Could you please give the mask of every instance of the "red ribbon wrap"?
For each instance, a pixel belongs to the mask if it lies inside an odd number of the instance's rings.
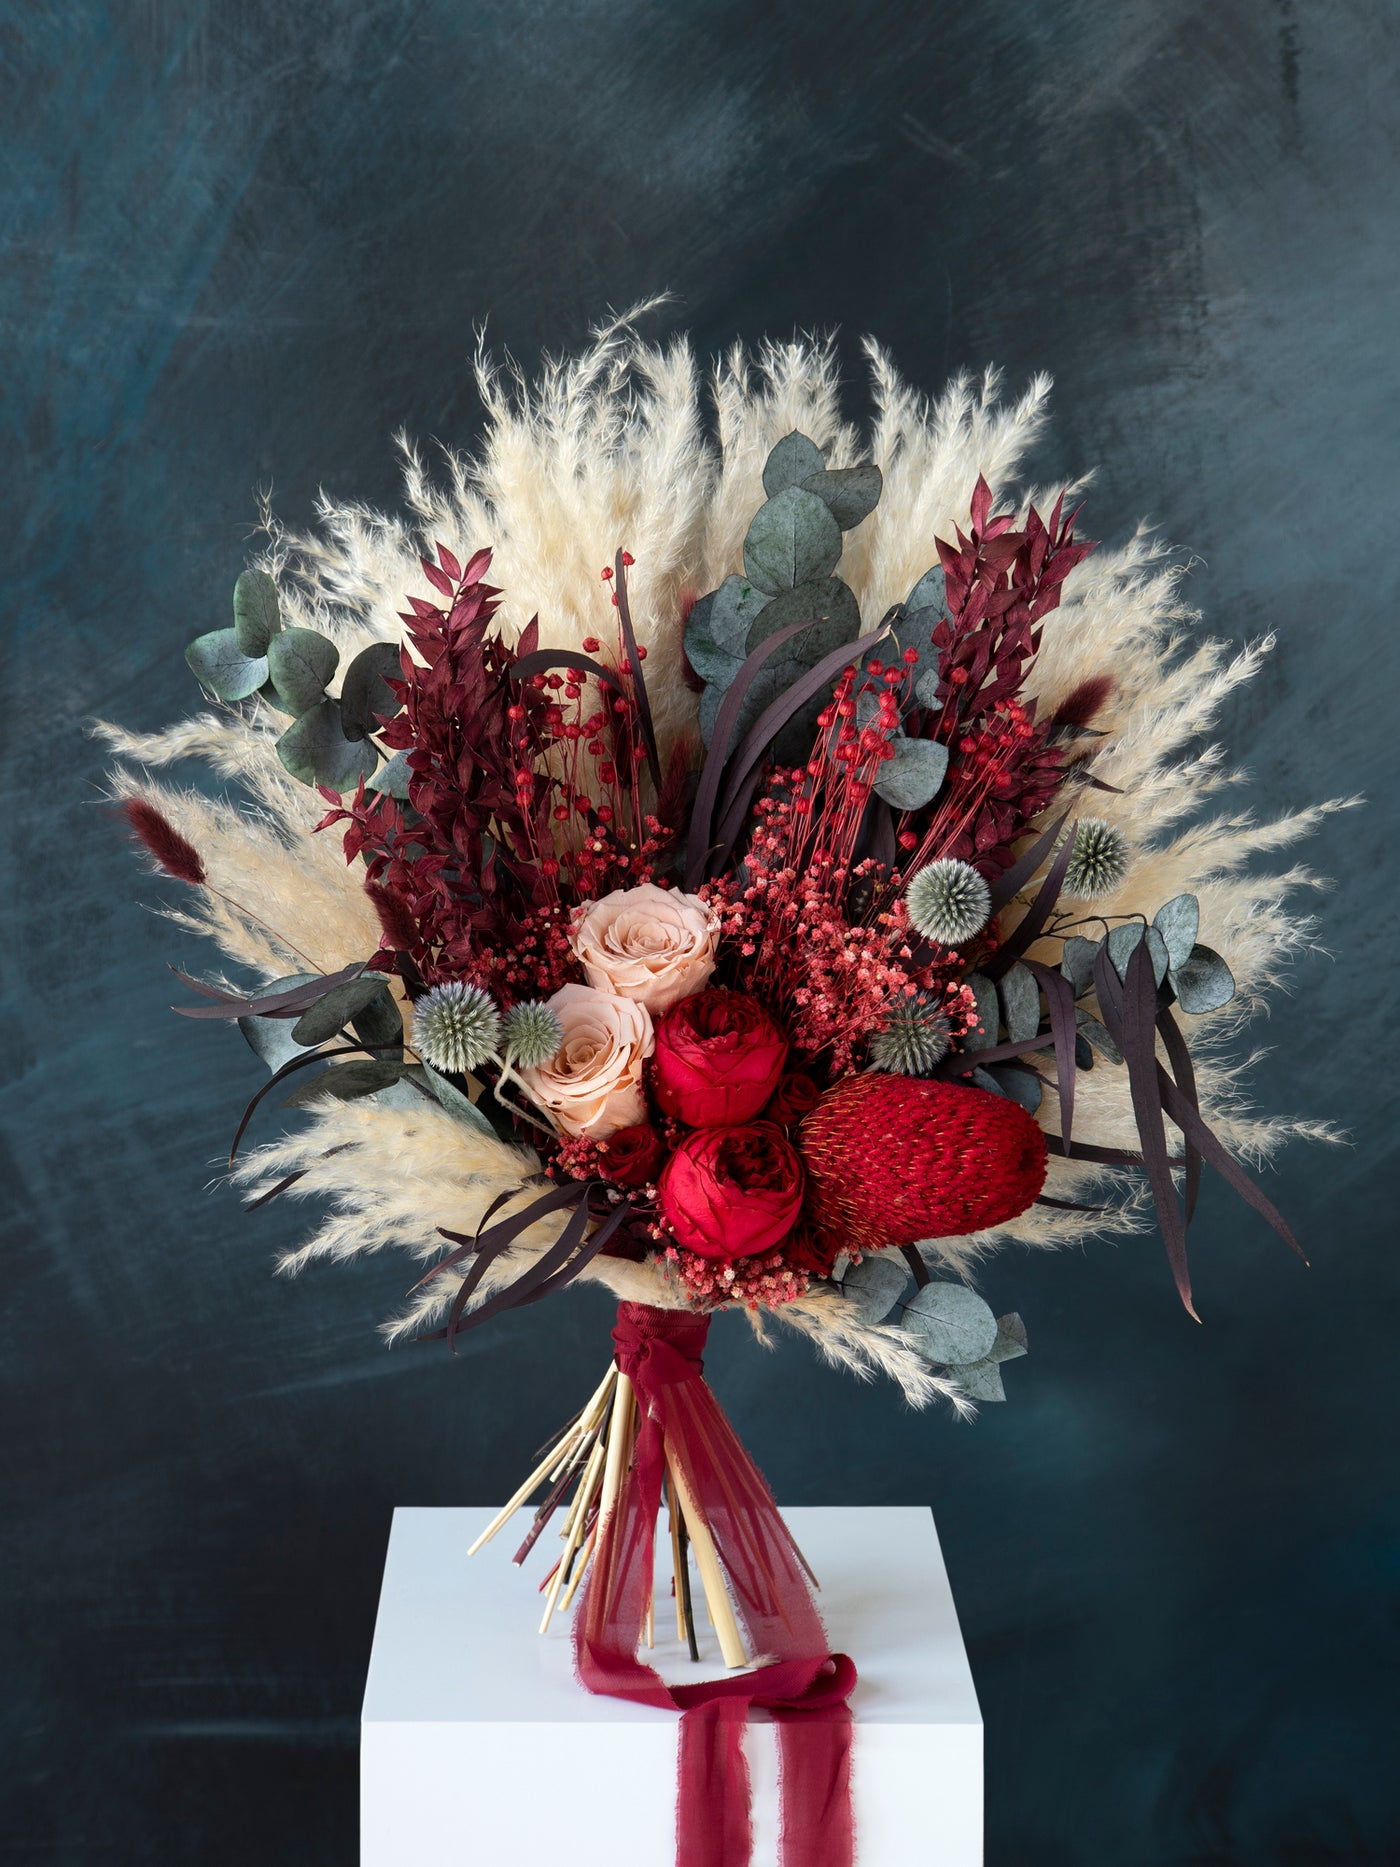
[[[782,1867],[853,1867],[854,1839],[850,1789],[851,1719],[848,1698],[857,1676],[849,1657],[831,1654],[801,1560],[765,1482],[729,1424],[702,1375],[709,1316],[623,1302],[613,1334],[618,1366],[634,1385],[640,1415],[635,1453],[614,1508],[602,1529],[573,1634],[579,1678],[588,1690],[681,1712],[676,1867],[749,1867],[752,1845],[749,1782],[742,1741],[750,1707],[766,1709],[778,1724],[782,1802]],[[672,1687],[636,1656],[652,1588],[655,1531],[668,1450],[711,1533],[753,1653],[765,1663],[719,1679]]]

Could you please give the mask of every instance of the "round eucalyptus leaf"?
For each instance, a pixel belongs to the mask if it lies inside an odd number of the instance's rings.
[[[824,470],[824,456],[814,442],[800,432],[791,431],[778,442],[768,456],[762,475],[763,490],[770,499],[790,486],[799,484],[807,478]]]
[[[303,1106],[327,1095],[339,1100],[357,1099],[377,1092],[398,1081],[402,1073],[402,1065],[392,1062],[382,1062],[366,1059],[354,1059],[325,1070],[300,1085],[282,1101],[285,1108]]]
[[[235,584],[233,596],[234,628],[242,653],[254,658],[266,654],[271,640],[281,629],[279,602],[275,582],[267,572],[259,569],[249,569],[240,574]]]
[[[946,606],[946,580],[941,564],[937,564],[923,574],[911,591],[905,606],[910,615],[927,609],[933,614],[934,622],[941,618]]]
[[[993,1078],[1001,1094],[1007,1099],[1015,1102],[1032,1114],[1037,1112],[1043,1099],[1043,1086],[1038,1075],[1032,1070],[1015,1068],[1008,1064],[990,1065],[986,1073]]]
[[[430,1065],[424,1063],[414,1069],[415,1076],[419,1069],[441,1107],[456,1119],[495,1139],[497,1134],[487,1116],[454,1084]]]
[[[1171,981],[1183,1011],[1191,1015],[1199,1015],[1220,1008],[1232,999],[1236,991],[1235,981],[1227,962],[1217,953],[1205,945],[1195,944],[1184,965],[1172,969]]]
[[[351,1018],[351,1027],[356,1037],[379,1057],[394,1060],[402,1057],[404,1046],[403,1016],[398,1005],[386,983]]]
[[[915,1339],[921,1352],[933,1363],[964,1366],[981,1360],[990,1353],[997,1335],[997,1323],[992,1311],[983,1299],[965,1285],[953,1282],[932,1282],[917,1289],[906,1304],[902,1320],[903,1327]]]
[[[787,656],[811,666],[832,650],[856,638],[860,632],[860,609],[852,590],[835,576],[801,584],[766,601],[749,631],[745,652],[750,652],[772,634],[801,621],[811,620],[812,626],[790,640],[782,651]]]
[[[893,757],[882,764],[873,786],[876,793],[899,811],[917,809],[930,802],[942,786],[948,765],[948,747],[936,741],[902,738],[895,743]]]
[[[312,1005],[293,1023],[292,1036],[302,1048],[310,1048],[331,1038],[369,1005],[384,988],[383,975],[367,974],[334,987]]]
[[[986,1358],[970,1364],[949,1366],[948,1371],[969,1398],[982,1402],[1004,1402],[1006,1398],[1003,1382],[998,1365],[993,1359]]]
[[[1196,942],[1199,925],[1199,905],[1197,897],[1191,894],[1182,894],[1165,903],[1154,916],[1153,923],[1165,943],[1170,968],[1178,968],[1186,963]]]
[[[734,574],[713,592],[699,600],[688,618],[684,634],[685,653],[695,671],[705,680],[727,689],[748,651],[747,637],[755,618],[770,599],[747,579]]]
[[[1077,995],[1086,990],[1092,982],[1094,961],[1100,943],[1073,934],[1065,940],[1060,969],[1062,974]]]
[[[1000,1362],[1024,1356],[1029,1352],[1028,1339],[1024,1324],[1019,1314],[1012,1312],[997,1319],[997,1334],[988,1358],[994,1362]]]
[[[267,663],[279,695],[295,715],[301,716],[319,704],[338,664],[339,654],[333,643],[313,630],[293,628],[281,632],[268,643]]]
[[[1041,1011],[1040,992],[1034,977],[1024,964],[1016,961],[998,982],[1007,1037],[1014,1042],[1034,1037],[1039,1030]]]
[[[412,774],[408,761],[409,753],[407,748],[395,753],[366,779],[366,789],[386,794],[400,801],[407,801],[409,796],[409,786]]]
[[[867,517],[878,503],[883,484],[881,470],[874,464],[856,467],[815,472],[801,482],[804,489],[814,493],[826,503],[841,530],[850,530]]]
[[[998,1042],[999,1022],[999,997],[995,983],[984,975],[974,972],[968,974],[962,982],[973,992],[977,1015],[977,1025],[971,1028],[962,1040],[963,1049],[972,1051],[990,1048]]]
[[[401,656],[398,647],[388,642],[375,642],[359,652],[349,664],[343,678],[340,697],[342,724],[346,737],[354,741],[362,740],[379,729],[383,718],[391,718],[401,710],[398,698],[388,684],[389,679],[402,680]]]
[[[892,1255],[867,1256],[847,1269],[841,1285],[844,1296],[857,1306],[861,1320],[874,1324],[883,1321],[900,1299],[909,1280],[909,1272],[903,1260]]]
[[[227,702],[238,701],[255,695],[267,680],[269,664],[265,656],[248,657],[240,648],[235,629],[229,628],[210,632],[195,639],[185,650],[185,660],[201,685],[218,698]]]
[[[936,661],[931,659],[927,665],[922,667],[915,680],[914,693],[915,698],[922,706],[932,709],[941,705],[938,695],[940,677]]]
[[[1140,921],[1124,922],[1113,928],[1107,936],[1107,945],[1110,958],[1120,978],[1125,980],[1129,960],[1133,952],[1145,937],[1156,983],[1160,985],[1166,976],[1168,969],[1168,951],[1162,935],[1155,926],[1145,928]]]
[[[744,543],[744,564],[748,577],[760,590],[773,595],[830,575],[841,556],[841,531],[827,506],[819,497],[791,484],[765,504],[754,517]]]
[[[304,1052],[293,1036],[291,1020],[266,1016],[250,1016],[237,1019],[238,1028],[255,1054],[273,1072]],[[309,973],[300,973],[271,981],[261,989],[268,994],[311,982],[317,975]]]
[[[1096,1050],[1112,1063],[1121,1064],[1123,1060],[1120,1050],[1104,1025],[1081,1007],[1076,1009],[1077,1032]]]
[[[348,742],[341,727],[339,708],[334,700],[327,699],[295,720],[276,742],[280,760],[291,775],[308,784],[320,784],[342,794],[354,789],[360,776],[369,777],[378,763],[378,751],[370,741]]]

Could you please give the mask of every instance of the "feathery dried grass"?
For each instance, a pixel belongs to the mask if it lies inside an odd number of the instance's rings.
[[[286,620],[330,634],[347,659],[370,640],[401,640],[398,610],[420,583],[418,559],[439,538],[463,555],[490,543],[508,633],[539,614],[543,644],[575,647],[590,633],[611,640],[615,618],[599,571],[621,545],[633,552],[632,602],[662,740],[690,729],[695,703],[683,679],[679,616],[687,593],[710,588],[741,563],[743,532],[762,498],[761,467],[775,441],[799,427],[839,466],[872,457],[885,477],[878,509],[847,537],[841,568],[869,623],[902,598],[936,559],[935,539],[965,520],[979,473],[1005,502],[1046,417],[1049,382],[1040,376],[1008,404],[996,373],[960,378],[933,400],[903,382],[886,352],[867,343],[877,410],[868,438],[842,420],[834,344],[814,338],[730,352],[711,376],[715,434],[706,433],[699,373],[687,343],[644,344],[628,314],[605,325],[580,357],[547,361],[536,380],[479,347],[474,369],[487,416],[476,453],[443,452],[435,473],[401,436],[406,511],[396,518],[322,496],[315,533],[291,537],[269,517],[263,565],[278,578]],[[1270,871],[1269,859],[1313,832],[1345,799],[1261,821],[1237,808],[1201,820],[1200,806],[1241,782],[1219,746],[1205,743],[1229,697],[1258,673],[1269,640],[1238,649],[1201,637],[1168,549],[1145,528],[1120,547],[1100,550],[1071,575],[1028,684],[1047,710],[1090,675],[1112,674],[1094,771],[1121,791],[1093,793],[1092,813],[1120,826],[1134,853],[1123,884],[1101,911],[1149,915],[1177,892],[1199,895],[1202,938],[1225,954],[1241,988],[1235,1004],[1190,1026],[1204,1106],[1226,1144],[1258,1161],[1293,1136],[1332,1138],[1324,1124],[1255,1112],[1241,1087],[1248,1065],[1225,1050],[1315,932],[1293,899],[1318,880],[1301,865]],[[171,917],[211,937],[231,960],[269,977],[308,957],[329,972],[377,946],[377,920],[335,837],[311,835],[320,801],[283,771],[274,748],[281,721],[256,702],[143,735],[97,728],[120,761],[115,795],[147,794],[201,853],[213,883],[258,919],[193,890]],[[469,1231],[494,1196],[521,1188],[537,1165],[529,1154],[468,1129],[432,1105],[398,1090],[372,1100],[314,1106],[304,1129],[255,1151],[233,1177],[254,1192],[298,1172],[293,1197],[325,1201],[325,1216],[283,1268],[397,1246],[421,1264],[440,1254],[439,1226]],[[1038,1206],[990,1234],[937,1241],[930,1253],[949,1274],[971,1275],[983,1254],[1006,1242],[1048,1248],[1146,1225],[1142,1185],[1132,1175],[1055,1158],[1046,1189],[1056,1198],[1107,1203],[1096,1218]],[[863,1376],[889,1374],[917,1406],[940,1394],[966,1406],[897,1329],[858,1324],[833,1295],[818,1292],[779,1313],[833,1361]],[[1077,1081],[1076,1136],[1129,1149],[1137,1140],[1124,1072],[1102,1062]],[[680,1302],[661,1269],[600,1258],[586,1273],[625,1297]],[[460,1283],[448,1273],[416,1288],[385,1331],[393,1338],[439,1319]],[[190,758],[237,784],[240,799],[212,799],[149,775]],[[563,1221],[547,1220],[492,1267],[478,1301],[550,1245]],[[1047,1089],[1042,1120],[1058,1121],[1054,1090]]]

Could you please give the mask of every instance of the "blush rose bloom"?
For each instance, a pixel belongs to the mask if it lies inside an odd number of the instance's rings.
[[[788,1041],[758,1000],[747,994],[711,988],[682,1001],[657,1021],[653,1089],[659,1108],[694,1128],[752,1122],[772,1097],[788,1054]]]
[[[590,986],[568,983],[546,1001],[561,1021],[562,1041],[554,1056],[539,1066],[518,1071],[532,1098],[552,1116],[559,1129],[567,1134],[602,1138],[645,1120],[646,1108],[641,1086],[643,1064],[655,1045],[651,1017],[643,1005]]]
[[[799,1219],[804,1191],[803,1167],[795,1150],[779,1130],[767,1123],[696,1130],[685,1137],[667,1162],[658,1183],[658,1201],[675,1234],[677,1244],[711,1260],[744,1257],[773,1248],[787,1236]]]
[[[590,985],[638,1003],[656,1015],[704,987],[714,970],[719,924],[710,909],[696,896],[647,884],[615,891],[593,902],[575,919],[569,941]]]

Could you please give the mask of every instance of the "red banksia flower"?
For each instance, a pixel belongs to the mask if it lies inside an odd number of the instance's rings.
[[[658,1183],[658,1201],[673,1229],[678,1244],[708,1259],[744,1257],[770,1249],[785,1237],[800,1213],[803,1196],[803,1168],[795,1151],[779,1130],[766,1123],[703,1129],[688,1135],[669,1159]]]
[[[660,1109],[695,1128],[726,1126],[753,1121],[769,1100],[780,1077],[788,1051],[787,1040],[757,998],[723,989],[708,989],[681,1000],[657,1022],[652,1089]]]
[[[608,1180],[625,1187],[641,1187],[653,1181],[665,1153],[665,1146],[655,1129],[648,1123],[640,1123],[616,1131],[599,1144],[599,1170]]]
[[[797,1132],[808,1184],[807,1216],[829,1242],[841,1250],[864,1252],[926,1239],[972,1233],[1010,1220],[1033,1204],[1044,1183],[1047,1154],[1045,1136],[1033,1118],[1016,1103],[982,1090],[904,1076],[868,1073],[846,1077],[826,1093]]]

